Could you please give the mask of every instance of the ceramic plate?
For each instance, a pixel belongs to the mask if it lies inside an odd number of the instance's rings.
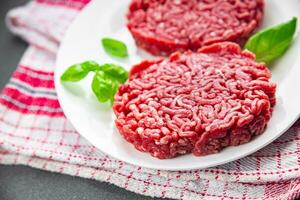
[[[140,152],[134,149],[132,145],[126,142],[118,132],[114,124],[114,115],[109,105],[98,103],[90,88],[92,76],[81,82],[74,84],[65,84],[60,81],[60,77],[66,68],[72,64],[88,60],[94,60],[100,63],[112,62],[123,66],[129,69],[132,65],[137,63],[142,60],[151,56],[136,47],[134,41],[126,27],[126,14],[129,0],[112,0],[106,1],[103,0],[99,1],[93,1],[82,11],[69,29],[63,41],[58,54],[55,76],[55,83],[58,96],[61,106],[66,116],[82,136],[103,152],[117,159],[136,165],[149,168],[165,170],[187,170],[205,168],[223,164],[246,156],[262,148],[283,134],[298,118],[300,111],[300,37],[297,37],[294,43],[285,55],[276,63],[271,68],[273,75],[272,80],[278,84],[277,97],[277,103],[272,117],[265,132],[248,143],[235,147],[229,147],[217,154],[201,157],[194,157],[192,154],[166,160],[160,160],[152,157],[146,153]],[[300,20],[300,0],[294,0],[284,1],[280,0],[267,0],[266,5],[264,22],[262,27],[273,25],[288,20],[293,16],[297,16]],[[102,37],[111,37],[119,39],[125,42],[129,49],[130,57],[126,60],[113,59],[105,54],[100,43]]]

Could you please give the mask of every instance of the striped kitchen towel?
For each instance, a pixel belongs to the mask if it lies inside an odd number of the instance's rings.
[[[265,148],[245,158],[220,166],[203,170],[185,171],[176,171],[172,172],[147,169],[127,164],[121,161],[112,158],[102,153],[80,136],[65,117],[58,102],[54,86],[53,76],[55,56],[60,42],[67,28],[78,13],[88,2],[88,0],[34,0],[24,6],[14,9],[8,13],[7,24],[12,32],[27,41],[30,45],[20,62],[19,66],[2,92],[0,98],[0,163],[12,165],[21,164],[45,170],[93,179],[108,182],[137,193],[155,197],[165,197],[181,199],[295,199],[300,193],[300,121],[296,122],[284,135]]]

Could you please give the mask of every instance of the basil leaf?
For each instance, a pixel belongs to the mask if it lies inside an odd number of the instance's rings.
[[[106,75],[120,83],[125,83],[128,78],[128,73],[123,67],[113,64],[105,64],[101,66],[100,65],[100,70],[104,72]]]
[[[82,63],[81,64],[83,69],[89,71],[89,72],[94,71],[96,71],[100,69],[100,66],[97,62],[93,61],[86,61]]]
[[[92,89],[99,102],[103,102],[102,103],[109,101],[113,102],[115,93],[117,92],[118,87],[118,83],[115,81],[111,79],[104,73],[100,71],[95,73],[92,83]]]
[[[120,57],[123,58],[128,56],[128,53],[127,46],[122,42],[121,41],[110,38],[103,38],[102,40],[102,44],[104,48],[105,51],[109,54],[116,57]]]
[[[62,82],[63,81],[76,82],[81,80],[86,77],[88,73],[92,71],[96,71],[100,69],[100,65],[93,61],[87,61],[82,63],[73,65],[68,68],[63,74],[61,77]]]
[[[86,71],[88,70],[83,69],[82,65],[78,64],[77,64],[70,67],[65,71],[61,77],[61,80],[64,81],[76,82],[81,80],[85,77],[86,77],[89,72],[90,71]]]
[[[246,43],[245,48],[256,54],[256,60],[260,62],[264,62],[268,64],[283,55],[290,45],[293,40],[293,37],[296,30],[297,22],[297,18],[295,17],[289,21],[278,25],[273,27],[268,28],[262,31],[257,33],[250,38]]]
[[[101,65],[99,71],[98,70],[94,76],[92,84],[92,89],[99,102],[105,102],[110,101],[112,104],[114,100],[114,96],[118,89],[118,86],[126,81],[128,77],[128,73],[125,69],[120,66],[113,64],[103,64],[105,65]]]

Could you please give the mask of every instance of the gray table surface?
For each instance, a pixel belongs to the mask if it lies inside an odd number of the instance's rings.
[[[89,200],[114,200],[129,199],[133,200],[138,199],[147,200],[152,198],[139,195],[109,184],[91,180],[43,171],[23,166],[6,166],[0,165],[0,200],[72,200],[76,199]],[[27,46],[27,44],[20,39],[15,37],[9,32],[5,26],[4,19],[8,10],[12,8],[23,4],[29,0],[1,0],[0,5],[0,88],[2,89],[15,69],[19,60]]]

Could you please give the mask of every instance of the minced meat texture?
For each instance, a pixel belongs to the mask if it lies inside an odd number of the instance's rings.
[[[155,55],[168,55],[176,51],[183,51],[188,49],[195,50],[202,46],[224,41],[232,41],[242,43],[253,31],[261,22],[263,14],[264,0],[132,0],[129,10],[128,17],[128,27],[138,45],[151,53]]]
[[[271,116],[272,108],[275,104],[275,95],[276,85],[269,81],[271,74],[264,64],[255,62],[255,55],[248,51],[242,51],[236,43],[224,42],[202,48],[196,53],[189,51],[182,54],[176,53],[164,60],[150,61],[145,61],[133,67],[128,81],[120,87],[116,95],[113,108],[116,116],[115,122],[119,131],[127,141],[131,143],[140,151],[149,152],[152,156],[162,159],[170,158],[180,155],[190,153],[199,156],[215,153],[227,146],[243,144],[251,140],[255,136],[263,132]]]

